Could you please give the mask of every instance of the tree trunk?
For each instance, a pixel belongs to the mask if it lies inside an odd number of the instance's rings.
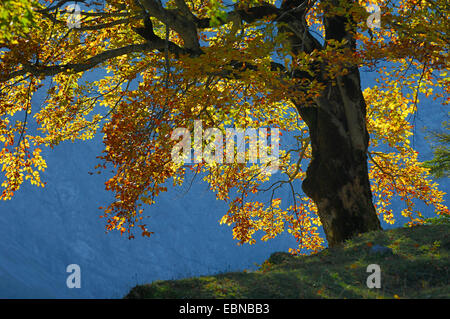
[[[354,68],[347,76],[337,78],[337,86],[330,85],[316,102],[315,106],[303,107],[297,105],[297,109],[309,128],[312,148],[312,159],[308,167],[302,186],[305,193],[314,201],[318,208],[318,212],[330,248],[360,233],[382,229],[372,201],[372,194],[368,177],[367,152],[369,137],[366,128],[365,115],[366,107],[360,86],[358,69]]]

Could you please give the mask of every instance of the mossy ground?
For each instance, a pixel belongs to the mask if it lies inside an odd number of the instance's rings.
[[[275,253],[256,271],[233,272],[178,280],[160,281],[134,287],[124,298],[186,298],[190,299],[207,298],[375,298],[450,298],[449,274],[450,223],[434,222],[432,224],[406,228],[401,228],[367,233],[346,242],[339,247],[324,250],[314,255],[294,257],[286,253]],[[368,264],[378,264],[381,269],[381,288],[368,289],[366,282],[368,275],[367,268]],[[375,253],[371,251],[373,245],[379,245],[391,248],[392,253]]]

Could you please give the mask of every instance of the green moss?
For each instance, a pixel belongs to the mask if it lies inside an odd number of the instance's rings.
[[[254,272],[236,272],[170,281],[160,281],[134,287],[125,298],[288,298],[395,298],[450,298],[449,275],[450,224],[440,222],[409,228],[402,228],[366,233],[344,243],[340,246],[320,252],[314,255],[296,257],[283,253],[275,253]],[[369,289],[366,285],[367,278],[370,274],[366,272],[368,264],[379,264],[381,269],[381,289]],[[391,254],[376,254],[372,250],[373,245],[379,245],[393,249]]]

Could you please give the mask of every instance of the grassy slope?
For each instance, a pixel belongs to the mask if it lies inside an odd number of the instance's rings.
[[[236,272],[170,281],[156,281],[151,284],[135,286],[125,298],[302,298],[450,298],[449,274],[450,223],[438,225],[427,225],[410,228],[402,228],[368,233],[346,242],[340,247],[324,250],[316,255],[295,257],[285,253],[275,253],[256,272]],[[369,289],[366,285],[367,277],[371,274],[366,271],[368,264],[378,264],[381,268],[381,288]],[[371,253],[371,246],[376,244],[390,247],[393,253]]]

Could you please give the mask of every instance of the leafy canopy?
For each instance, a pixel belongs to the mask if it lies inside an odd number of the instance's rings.
[[[291,102],[293,98],[307,105],[321,94],[324,85],[314,78],[316,62],[326,62],[326,80],[333,83],[338,75],[347,73],[349,65],[358,65],[363,72],[372,71],[378,84],[363,91],[367,106],[367,126],[371,136],[369,159],[371,185],[378,215],[388,223],[394,223],[396,218],[389,206],[394,198],[401,198],[406,204],[400,215],[410,218],[410,224],[423,223],[423,214],[414,207],[418,200],[425,202],[438,214],[449,214],[437,185],[431,178],[429,169],[421,165],[410,142],[414,124],[410,121],[422,98],[431,97],[445,105],[449,103],[448,46],[448,0],[380,0],[381,28],[367,29],[367,8],[375,1],[346,1],[307,1],[303,4],[308,28],[321,47],[312,51],[293,49],[289,40],[289,31],[279,19],[280,5],[272,0],[267,1],[171,0],[162,3],[152,0],[128,0],[86,1],[81,4],[81,27],[68,29],[69,14],[64,0],[6,0],[0,5],[0,163],[3,173],[1,199],[9,200],[25,181],[44,188],[41,173],[47,168],[41,149],[54,147],[63,141],[87,140],[101,133],[105,146],[98,166],[99,170],[112,169],[114,174],[104,185],[115,194],[115,200],[102,209],[108,231],[116,229],[133,237],[133,228],[140,227],[144,236],[152,234],[143,221],[143,205],[152,205],[169,184],[179,186],[193,174],[201,176],[220,200],[227,202],[230,208],[220,222],[233,226],[234,237],[241,243],[255,243],[255,232],[263,231],[263,240],[271,239],[286,230],[296,238],[299,245],[292,253],[318,251],[324,244],[318,230],[320,223],[314,203],[298,190],[311,154],[308,129]],[[176,163],[171,160],[171,150],[177,141],[170,138],[174,128],[183,127],[193,130],[194,120],[201,120],[204,129],[214,127],[224,131],[227,127],[246,128],[270,127],[295,136],[295,145],[280,151],[280,178],[275,182],[260,163]],[[350,51],[345,43],[324,39],[324,15],[351,16],[356,26],[356,48]],[[145,21],[144,2],[153,7],[150,20],[153,30],[145,40],[137,31]],[[32,97],[41,88],[48,91],[41,109],[32,105]],[[290,190],[293,199],[286,205],[278,196],[282,189]],[[196,35],[177,23],[181,20],[196,24]],[[311,76],[291,77],[293,69]],[[96,80],[88,79],[84,75],[95,70]],[[31,120],[38,128],[30,133]],[[298,10],[299,1],[288,10]]]

